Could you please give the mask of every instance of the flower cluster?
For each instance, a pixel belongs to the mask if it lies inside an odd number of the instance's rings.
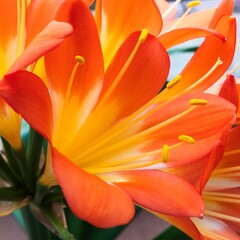
[[[176,19],[176,6],[180,1],[172,5],[163,0],[124,0],[118,1],[96,0],[94,14],[89,7],[92,1],[75,0],[35,1],[0,1],[1,20],[0,25],[1,47],[0,116],[0,132],[3,147],[0,157],[0,214],[5,215],[16,209],[29,204],[37,217],[61,236],[62,232],[51,216],[55,214],[65,228],[63,208],[56,212],[53,207],[63,198],[77,217],[102,229],[127,224],[134,216],[135,204],[166,220],[181,229],[194,239],[239,239],[240,167],[240,151],[238,119],[238,87],[232,74],[226,74],[234,56],[236,41],[236,20],[232,15],[234,0],[224,0],[214,9],[191,13],[191,9],[199,5],[200,1],[189,2],[187,12]],[[171,64],[168,50],[178,44],[197,38],[205,38],[182,71],[172,80],[168,79]],[[227,78],[218,94],[207,91],[219,78]],[[24,142],[21,134],[22,118],[29,124],[28,141]]]

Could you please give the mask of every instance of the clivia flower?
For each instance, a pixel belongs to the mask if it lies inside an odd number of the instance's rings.
[[[0,62],[1,67],[0,70],[0,78],[2,78],[9,70],[19,56],[23,53],[24,49],[34,47],[34,49],[38,48],[46,52],[51,48],[58,45],[71,31],[71,27],[69,24],[52,21],[59,6],[62,1],[32,1],[22,0],[20,1],[12,0],[0,2],[0,13],[1,17],[0,22],[0,43],[1,47],[0,51],[1,55]],[[0,135],[10,143],[12,147],[19,150],[22,148],[22,144],[20,136],[21,121],[21,117],[10,108],[4,100],[0,97]],[[42,42],[49,42],[48,48],[41,49],[43,45]],[[34,70],[33,64],[28,70]],[[32,62],[31,56],[27,56]],[[34,71],[38,71],[36,67]]]
[[[77,216],[99,227],[110,227],[127,223],[132,219],[134,212],[134,203],[155,212],[181,217],[186,216],[201,217],[204,210],[203,202],[196,189],[181,178],[160,170],[171,167],[190,164],[197,161],[210,152],[219,138],[219,133],[230,128],[235,119],[235,106],[222,98],[207,94],[197,93],[186,94],[167,101],[159,101],[157,94],[164,84],[168,75],[170,62],[168,54],[157,38],[145,31],[132,33],[124,42],[105,71],[102,51],[98,33],[92,14],[84,2],[75,0],[64,3],[57,13],[56,20],[71,23],[73,32],[63,43],[45,56],[46,77],[45,82],[36,75],[26,71],[13,71],[0,82],[0,94],[12,108],[23,116],[26,121],[50,142],[48,160],[52,162],[52,171],[48,162],[43,178],[53,185],[59,184],[70,207]],[[23,54],[14,67],[25,66],[26,62]]]

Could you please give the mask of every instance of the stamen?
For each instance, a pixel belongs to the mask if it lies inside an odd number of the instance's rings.
[[[189,136],[185,135],[180,135],[178,138],[179,140],[184,141],[188,143],[192,143],[191,144],[195,143],[195,139]]]
[[[229,216],[221,213],[213,212],[215,211],[205,210],[205,215],[206,215],[218,218],[229,221],[240,223],[240,218]]]
[[[166,144],[164,144],[162,148],[162,160],[164,163],[168,162],[169,158],[169,146]]]
[[[177,82],[180,82],[178,81],[182,79],[182,76],[181,75],[177,75],[176,77],[171,80],[171,81],[167,83],[166,87],[169,89],[173,87]]]
[[[94,113],[98,113],[96,112],[102,108],[102,107],[119,83],[121,79],[127,70],[135,55],[141,43],[143,43],[146,39],[148,35],[148,31],[147,29],[143,29],[138,39],[138,41],[130,55],[124,65],[119,72],[115,79],[102,98],[96,107],[94,111]]]
[[[200,84],[208,77],[214,72],[219,65],[223,64],[222,60],[219,57],[216,62],[213,66],[206,74],[193,84],[184,90],[183,93],[184,93],[188,92],[192,90],[197,86]]]
[[[207,100],[203,99],[190,99],[189,102],[190,105],[205,105],[209,102]]]
[[[79,55],[75,57],[75,60],[81,65],[85,63],[85,59],[81,56],[80,57]]]
[[[162,15],[162,19],[165,19],[177,6],[181,1],[182,0],[176,0]]]
[[[188,8],[192,8],[201,4],[201,2],[199,1],[192,1],[188,3],[187,6]]]
[[[75,64],[71,73],[71,74],[68,84],[65,96],[65,101],[66,103],[69,99],[71,93],[73,81],[77,70],[79,66],[79,65],[83,65],[85,61],[83,57],[78,55],[79,56],[75,56],[76,63]]]
[[[170,31],[176,28],[183,20],[189,13],[192,9],[194,7],[200,5],[201,2],[199,1],[191,1],[193,2],[189,2],[187,5],[188,8],[185,12],[178,20],[169,30]]]
[[[143,43],[146,39],[148,35],[148,30],[147,29],[143,29],[140,35],[138,40],[139,40],[140,43]]]

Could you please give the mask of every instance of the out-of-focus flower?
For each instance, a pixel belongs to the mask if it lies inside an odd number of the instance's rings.
[[[20,1],[12,0],[0,2],[0,13],[1,17],[0,24],[0,53],[1,57],[0,62],[1,66],[0,71],[0,79],[6,74],[19,56],[23,53],[24,49],[34,47],[34,49],[39,48],[39,52],[44,50],[47,52],[50,46],[42,50],[43,45],[52,40],[52,48],[61,42],[71,31],[71,27],[66,23],[62,23],[52,22],[46,29],[45,27],[53,20],[57,10],[62,1],[63,0],[56,0],[48,2],[46,1],[28,1],[24,0]],[[21,117],[10,108],[2,98],[0,98],[0,135],[6,139],[15,149],[21,149],[22,145],[20,137]],[[28,70],[34,70],[34,65]],[[41,35],[37,35],[42,31]]]
[[[240,193],[239,188],[240,176],[239,172],[240,168],[240,144],[239,140],[240,134],[240,128],[235,126],[230,132],[223,157],[218,165],[211,175],[203,189],[202,194],[206,207],[203,218],[176,218],[168,216],[166,219],[177,226],[194,239],[209,239],[213,240],[224,239],[228,239],[235,240],[240,239],[239,233],[240,219]]]
[[[228,27],[227,20],[232,14],[234,2],[233,0],[226,0],[222,1],[218,8],[201,11],[192,14],[188,14],[193,7],[199,4],[200,1],[195,1],[189,2],[187,12],[179,18],[175,18],[175,8],[179,1],[172,5],[163,0],[149,0],[117,1],[97,0],[95,10],[95,20],[97,25],[103,51],[105,69],[110,64],[111,60],[119,47],[129,34],[137,30],[148,29],[149,33],[157,37],[164,47],[169,48],[173,46],[192,39],[209,36],[216,34],[217,35],[221,34],[226,38],[228,34]],[[203,77],[217,60],[216,56],[214,56],[210,65],[206,64],[206,67],[201,70],[198,75],[202,74]],[[228,55],[230,59],[233,53],[234,45],[230,44],[233,48],[228,50]],[[215,44],[220,44],[221,40],[214,39]],[[230,63],[227,63],[224,58],[224,62],[227,70]],[[183,81],[188,81],[188,79],[184,80],[185,76],[183,76]],[[220,53],[217,57],[221,57]],[[212,52],[208,52],[212,54],[215,54]],[[208,59],[211,59],[210,55]]]
[[[70,207],[78,217],[100,227],[109,227],[127,223],[132,217],[134,212],[133,203],[156,212],[178,216],[201,216],[203,209],[202,201],[197,192],[191,185],[174,175],[161,171],[166,168],[182,165],[201,159],[210,152],[223,132],[230,127],[235,119],[235,106],[218,97],[207,94],[186,94],[170,101],[160,101],[156,95],[165,83],[169,69],[169,58],[166,51],[156,38],[145,30],[132,33],[121,46],[106,71],[104,73],[104,62],[97,30],[92,14],[82,1],[69,1],[62,5],[55,19],[72,24],[74,31],[61,45],[46,55],[45,60],[47,81],[45,85],[38,76],[26,71],[18,71],[6,76],[0,84],[2,97],[38,131],[49,140],[51,146],[49,160],[52,160],[54,175],[47,167],[46,172],[50,182],[60,185]],[[24,58],[16,64],[25,64]]]

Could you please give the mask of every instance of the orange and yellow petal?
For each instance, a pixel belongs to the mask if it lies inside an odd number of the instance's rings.
[[[9,74],[27,67],[29,65],[35,62],[36,61],[42,56],[58,46],[58,45],[64,41],[64,39],[70,35],[72,31],[72,28],[70,24],[61,22],[53,21],[46,26],[47,27],[35,37],[24,51],[22,55],[16,60],[9,70],[8,73]],[[38,49],[38,51],[35,50]]]
[[[161,44],[167,49],[172,47],[178,44],[191,40],[198,38],[212,36],[216,36],[223,40],[224,40],[224,36],[220,34],[216,31],[212,29],[204,28],[182,28],[174,30],[173,30],[164,34],[160,35],[158,38]]]
[[[132,32],[146,28],[153,35],[157,36],[161,30],[162,26],[162,20],[160,12],[156,4],[153,0],[148,1],[142,0],[134,0],[130,1],[126,0],[118,1],[112,1],[100,0],[96,2],[96,21],[99,31],[101,41],[103,49],[105,68],[108,66],[116,51],[121,44]]]
[[[35,1],[30,1],[30,2],[27,9],[26,16],[26,45],[27,47],[31,41],[35,38],[37,34],[43,30],[52,20],[54,20],[56,13],[61,4],[67,0],[58,0],[44,1],[39,0]]]
[[[52,107],[48,90],[40,78],[33,74],[29,72],[22,70],[6,76],[4,78],[0,83],[1,88],[0,93],[1,97],[17,112],[20,113],[29,124],[38,131],[45,137],[51,141],[52,127]]]
[[[193,56],[186,66],[180,74],[181,78],[173,87],[167,88],[161,93],[162,99],[167,99],[176,95],[192,91],[198,92],[206,90],[208,88],[222,76],[228,68],[231,63],[235,49],[236,39],[236,18],[229,16],[224,16],[219,22],[216,28],[217,32],[218,31],[226,37],[226,41],[223,41],[217,37],[207,37],[206,39],[198,49]]]
[[[8,69],[17,57],[18,45],[18,40],[19,40],[17,36],[18,32],[18,28],[17,21],[18,23],[17,6],[17,1],[13,0],[8,0],[10,1],[1,1],[0,4],[0,14],[1,18],[0,25],[0,37],[1,35],[0,44],[0,60],[1,64],[0,73],[0,79],[6,73]]]
[[[73,29],[71,36],[66,39],[61,45],[46,56],[46,71],[50,84],[51,89],[63,96],[66,94],[68,87],[71,92],[70,95],[75,97],[79,96],[76,100],[85,98],[93,88],[103,80],[103,61],[98,34],[92,14],[87,5],[81,1],[74,0],[72,1],[64,2],[59,9],[56,16],[56,20],[69,23],[72,25]],[[80,66],[75,70],[74,69],[77,62],[76,60],[76,56],[80,56],[81,60]],[[71,77],[72,73],[75,75]]]
[[[52,152],[53,158],[53,166],[54,172],[69,205],[75,215],[84,220],[98,227],[107,228],[128,223],[132,218],[134,214],[134,206],[130,197],[120,188],[110,183],[105,182],[98,177],[88,173],[73,163],[56,150],[54,148]]]
[[[177,216],[202,216],[204,210],[204,206],[203,201],[201,197],[194,187],[182,179],[175,176],[171,174],[166,173],[156,170],[145,170],[141,171],[131,171],[111,173],[110,176],[110,180],[112,176],[113,183],[120,187],[127,192],[134,202],[143,207],[155,212]],[[187,195],[185,194],[187,191]]]

